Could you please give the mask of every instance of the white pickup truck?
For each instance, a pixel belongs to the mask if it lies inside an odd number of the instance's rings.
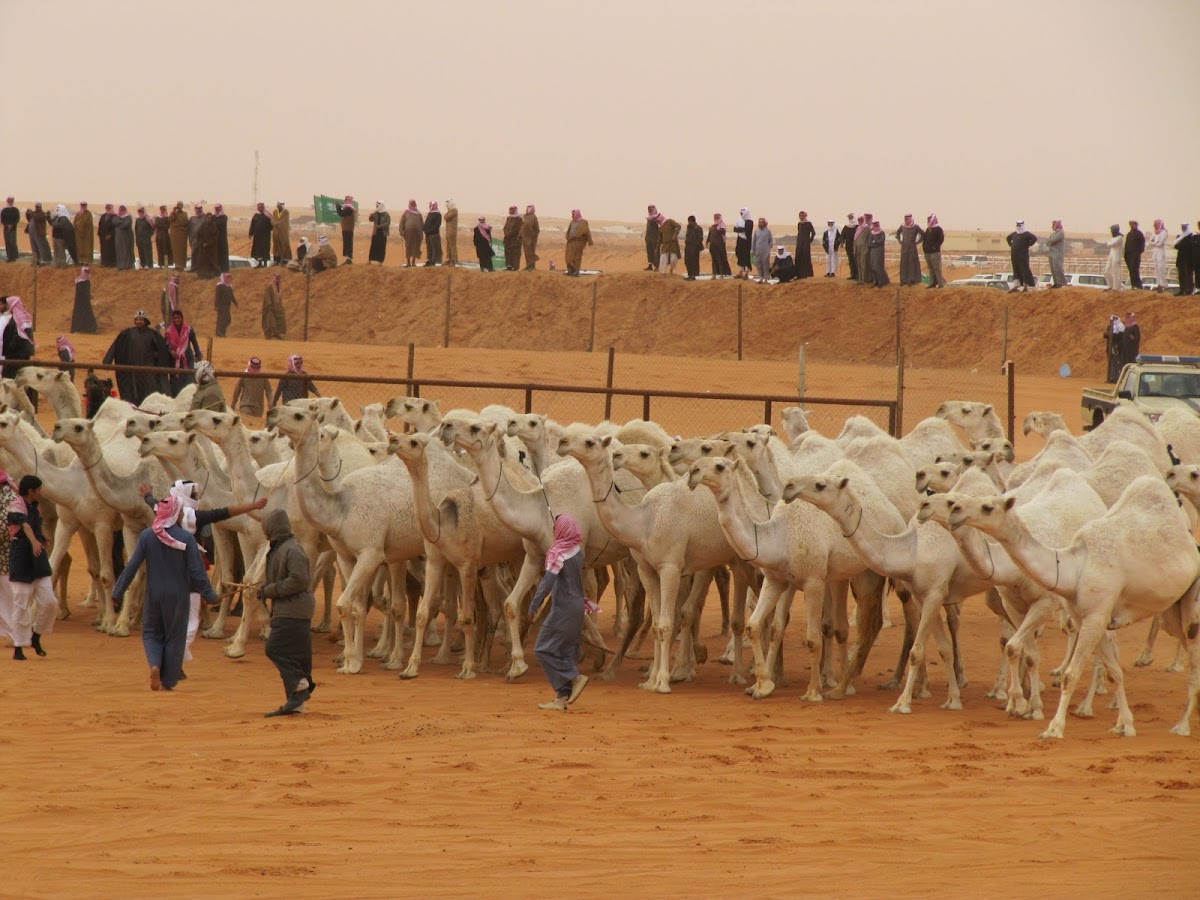
[[[1103,388],[1084,388],[1081,412],[1085,431],[1097,427],[1117,406],[1130,406],[1144,413],[1155,424],[1169,408],[1185,408],[1200,416],[1200,357],[1182,356],[1139,355],[1134,363],[1126,365],[1121,372],[1115,385]]]

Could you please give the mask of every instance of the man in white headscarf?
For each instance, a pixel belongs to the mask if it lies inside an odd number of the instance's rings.
[[[840,232],[836,226],[834,219],[828,219],[827,226],[822,238],[822,244],[826,254],[826,270],[825,277],[836,277],[839,263],[838,252],[842,242]]]
[[[72,262],[77,262],[74,246],[74,226],[73,221],[65,205],[58,204],[50,220],[53,249],[52,255],[54,268],[61,268],[65,266],[67,255],[70,255]]]
[[[921,239],[922,250],[925,257],[930,279],[929,288],[933,289],[945,287],[946,283],[942,273],[941,262],[941,248],[944,242],[944,231],[940,225],[936,214],[930,214],[927,218],[927,224]]]
[[[1168,235],[1164,222],[1161,218],[1155,220],[1153,225],[1154,229],[1148,241],[1150,251],[1155,274],[1156,285],[1155,291],[1162,294],[1168,286],[1166,247]]]
[[[272,213],[272,229],[271,233],[272,249],[272,260],[275,265],[284,265],[291,261],[292,255],[290,244],[290,213],[284,201],[280,200],[276,203],[276,208]]]
[[[1123,255],[1124,238],[1117,223],[1110,226],[1110,227],[1110,238],[1106,240],[1105,245],[1108,249],[1108,254],[1103,271],[1106,281],[1108,291],[1123,291],[1123,286],[1121,274],[1121,266]]]
[[[447,199],[447,208],[443,218],[445,229],[445,266],[456,266],[458,262],[457,244],[458,226],[458,212],[457,207],[453,199]]]
[[[1031,248],[1037,241],[1037,236],[1027,230],[1023,219],[1017,219],[1015,230],[1007,236],[1007,242],[1010,247],[1010,257],[1013,268],[1014,284],[1010,291],[1026,291],[1035,287],[1036,283],[1030,267],[1029,252]]]
[[[737,277],[745,279],[750,277],[752,265],[752,243],[754,231],[754,222],[747,208],[741,208],[739,217],[735,225],[734,231],[737,237],[735,248],[735,253],[739,271]],[[772,239],[767,238],[768,250]]]

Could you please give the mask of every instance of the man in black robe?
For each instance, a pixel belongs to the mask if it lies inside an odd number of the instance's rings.
[[[705,234],[703,228],[698,224],[695,215],[689,215],[685,232],[684,255],[685,268],[687,273],[686,280],[695,280],[700,271],[700,260],[704,245]]]
[[[17,240],[17,230],[21,220],[20,210],[16,207],[14,197],[10,196],[6,198],[6,205],[0,213],[0,225],[3,229],[4,242],[7,262],[16,262],[19,255]]]
[[[116,268],[117,262],[115,239],[115,229],[112,222],[116,217],[113,204],[106,204],[104,213],[99,217],[97,229],[102,267]]]
[[[1181,226],[1181,231],[1174,243],[1176,251],[1176,265],[1180,287],[1175,296],[1188,296],[1192,294],[1194,289],[1194,284],[1192,264],[1193,248],[1195,240],[1195,235],[1191,233],[1189,224],[1184,222]]]
[[[218,203],[214,208],[213,222],[216,228],[216,244],[217,264],[221,273],[230,272],[228,232],[228,216],[224,212],[222,204]]]
[[[799,215],[798,230],[796,241],[796,277],[800,279],[813,277],[813,270],[811,256],[811,247],[815,237],[815,227],[808,220],[806,211],[801,211]]]
[[[1029,255],[1030,249],[1037,241],[1037,236],[1025,228],[1024,220],[1017,220],[1015,230],[1007,236],[1007,242],[1011,249],[1010,254],[1015,283],[1011,291],[1026,291],[1035,287],[1036,283],[1030,267]]]
[[[847,257],[850,269],[849,280],[858,280],[857,261],[854,250],[854,238],[857,227],[856,217],[852,213],[847,216],[847,223],[841,230],[842,246]]]
[[[195,204],[193,215],[188,219],[187,232],[190,253],[189,256],[194,256],[196,249],[196,244],[199,232],[204,220],[204,213],[202,204]]]
[[[192,265],[192,273],[202,279],[211,279],[221,275],[218,258],[218,231],[215,221],[215,216],[211,213],[207,213],[204,218],[198,230]]]
[[[148,217],[144,206],[138,206],[137,211],[138,215],[134,222],[135,243],[137,248],[139,267],[144,270],[149,270],[154,267],[153,252],[154,221]]]
[[[135,313],[133,326],[120,332],[104,357],[104,364],[168,367],[172,365],[173,359],[166,341],[157,330],[150,328],[150,319],[144,310],[139,310]],[[121,371],[116,376],[120,397],[137,406],[150,394],[156,392],[166,393],[168,389],[167,375],[163,374],[133,373]]]
[[[797,268],[793,256],[787,253],[783,245],[779,245],[776,249],[776,256],[770,268],[770,276],[782,283],[798,279]]]
[[[1130,284],[1133,289],[1141,289],[1143,285],[1140,273],[1141,258],[1145,249],[1145,236],[1139,228],[1137,220],[1130,220],[1124,248],[1124,257],[1130,276]]]
[[[1136,314],[1132,312],[1127,312],[1124,319],[1124,331],[1120,336],[1120,365],[1122,366],[1135,363],[1140,352],[1140,326],[1137,321]]]
[[[252,240],[251,256],[259,267],[265,267],[270,257],[271,243],[271,238],[273,227],[271,220],[265,209],[265,205],[261,202],[257,204],[256,211],[250,222],[248,235]]]

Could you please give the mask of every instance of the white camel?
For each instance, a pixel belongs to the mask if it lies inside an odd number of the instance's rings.
[[[989,437],[1002,438],[1006,436],[1003,426],[992,405],[976,402],[951,400],[943,402],[935,412],[935,416],[958,426],[972,443]]]

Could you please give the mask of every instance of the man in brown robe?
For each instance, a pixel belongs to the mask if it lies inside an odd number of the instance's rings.
[[[269,340],[274,339],[283,339],[286,334],[286,315],[282,301],[281,275],[275,272],[264,292],[261,321],[264,337]]]
[[[582,265],[584,247],[594,245],[588,222],[583,218],[580,209],[573,209],[572,218],[566,233],[566,246],[565,259],[567,268],[566,275],[578,278]]]
[[[446,260],[444,264],[448,266],[456,266],[458,262],[457,245],[458,223],[458,211],[454,201],[451,199],[447,201],[447,209],[444,215]]]
[[[307,254],[302,265],[302,271],[317,274],[328,269],[336,268],[337,264],[337,257],[326,236],[322,235],[318,238],[318,243],[316,251]]]
[[[183,270],[186,266],[188,255],[188,234],[189,220],[182,201],[178,201],[171,213],[169,219],[169,233],[174,267],[178,270]]]
[[[536,262],[539,258],[537,254],[537,245],[540,233],[540,227],[534,204],[529,204],[526,208],[525,214],[522,218],[520,236],[526,262],[525,271],[531,271],[535,269]]]
[[[192,273],[202,279],[208,279],[217,278],[221,273],[217,252],[218,230],[212,213],[207,213],[202,218],[196,234],[196,239],[192,264]]]
[[[405,245],[405,267],[414,267],[421,256],[424,237],[423,218],[419,211],[415,200],[410,200],[400,219],[399,226]]]
[[[286,208],[285,201],[277,201],[276,209],[272,213],[272,230],[271,234],[272,246],[272,259],[275,265],[284,265],[292,260],[292,251],[290,245],[290,211]]]
[[[193,214],[188,220],[187,230],[189,247],[192,255],[194,256],[196,252],[197,242],[200,229],[204,222],[204,212],[202,204],[195,204]],[[195,267],[195,262],[193,261],[193,270]]]
[[[505,254],[505,271],[516,271],[520,269],[521,247],[521,236],[522,220],[516,205],[511,205],[508,209],[508,213],[503,228],[503,239]]]
[[[73,222],[76,238],[76,246],[78,253],[78,260],[82,265],[91,266],[94,255],[94,229],[93,217],[86,201],[81,201],[79,211],[75,214]]]
[[[174,265],[170,235],[170,217],[166,205],[159,205],[159,215],[154,218],[154,234],[159,268],[168,268]]]

